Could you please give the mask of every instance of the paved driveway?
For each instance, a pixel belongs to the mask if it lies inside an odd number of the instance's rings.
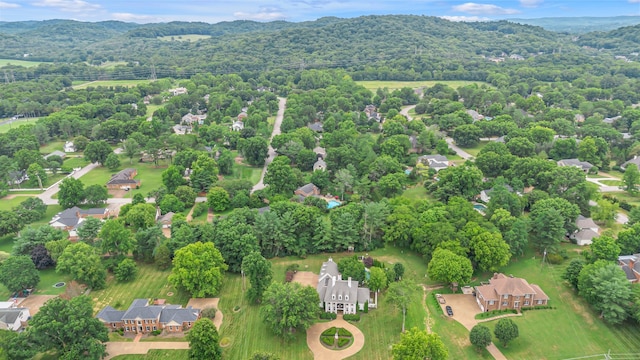
[[[314,360],[340,360],[351,356],[357,353],[363,348],[365,340],[363,333],[355,326],[342,319],[342,315],[339,315],[338,319],[328,322],[313,324],[307,331],[307,344],[314,355]],[[320,336],[323,331],[334,326],[338,328],[342,327],[351,332],[354,338],[352,345],[343,350],[331,350],[322,345],[320,341]]]
[[[473,295],[457,294],[444,294],[443,297],[446,301],[446,303],[440,305],[445,315],[446,313],[445,306],[451,306],[454,314],[453,319],[459,322],[469,330],[478,323],[475,318],[475,315],[480,313],[481,311]]]

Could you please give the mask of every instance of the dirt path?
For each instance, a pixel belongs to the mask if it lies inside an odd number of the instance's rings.
[[[194,205],[189,212],[186,217],[186,221],[189,222],[193,220],[192,215],[192,214],[195,207],[195,203]]]
[[[215,215],[212,210],[209,210],[207,216],[207,223],[212,223],[214,218],[214,214]]]
[[[429,291],[433,290],[443,287],[441,286],[432,286],[428,287],[423,284],[420,284],[423,290],[422,306],[424,307],[426,313],[425,326],[428,334],[432,332],[432,322],[433,320],[430,314],[427,304],[426,305],[427,293]]]
[[[346,358],[355,354],[363,348],[365,340],[364,334],[355,326],[342,319],[342,315],[339,315],[338,319],[329,322],[321,323],[316,323],[307,330],[307,345],[314,355],[314,360],[338,360]],[[343,350],[331,350],[323,346],[320,341],[320,336],[323,331],[334,326],[338,328],[341,327],[346,329],[351,332],[354,337],[354,340],[351,346]]]
[[[131,342],[108,342],[106,348],[108,355],[103,359],[107,360],[119,355],[134,354],[145,354],[152,349],[189,349],[189,345],[188,342],[139,342],[135,343]]]

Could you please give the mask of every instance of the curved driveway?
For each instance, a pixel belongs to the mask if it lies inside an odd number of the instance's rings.
[[[351,356],[357,353],[363,348],[365,340],[363,333],[355,326],[342,319],[341,314],[338,319],[329,322],[317,323],[307,329],[307,345],[314,355],[314,360],[340,360]],[[341,327],[346,329],[352,333],[354,340],[351,346],[343,350],[330,350],[320,343],[320,336],[322,332],[334,326],[338,328]]]

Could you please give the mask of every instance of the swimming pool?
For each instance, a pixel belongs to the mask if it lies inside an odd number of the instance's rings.
[[[485,205],[476,203],[477,204],[473,204],[473,208],[478,211],[482,213],[483,215],[486,212],[487,208]]]
[[[342,204],[338,201],[334,200],[329,200],[327,204],[327,209],[331,209],[339,206]]]

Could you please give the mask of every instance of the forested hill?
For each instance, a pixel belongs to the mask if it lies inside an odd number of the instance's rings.
[[[526,58],[543,53],[549,54],[562,47],[563,52],[579,51],[578,47],[572,47],[570,37],[535,27],[506,22],[460,23],[427,16],[365,16],[351,19],[323,18],[313,22],[293,23],[280,22],[266,23],[240,21],[210,25],[201,23],[176,23],[143,25],[124,33],[119,29],[110,29],[101,23],[55,23],[15,34],[0,34],[0,58],[19,58],[28,53],[33,60],[71,63],[103,61],[116,61],[135,62],[141,65],[153,63],[162,67],[200,68],[212,63],[228,71],[254,70],[258,69],[315,66],[361,66],[400,61],[411,61],[411,57],[422,56],[432,60],[449,60],[454,71],[459,65],[453,60],[460,59],[480,61],[482,56],[490,57],[517,54]],[[160,35],[178,35],[187,33],[208,34],[212,38],[196,41],[162,41],[154,37]]]
[[[588,46],[593,48],[611,50],[615,52],[619,55],[627,55],[640,52],[640,25],[633,26],[625,27],[606,32],[597,32],[581,35],[577,42],[580,46]]]
[[[550,31],[571,33],[574,34],[580,34],[597,31],[609,31],[622,27],[640,24],[640,16],[618,16],[614,17],[552,17],[529,19],[510,19],[509,21],[521,24],[539,26]]]

